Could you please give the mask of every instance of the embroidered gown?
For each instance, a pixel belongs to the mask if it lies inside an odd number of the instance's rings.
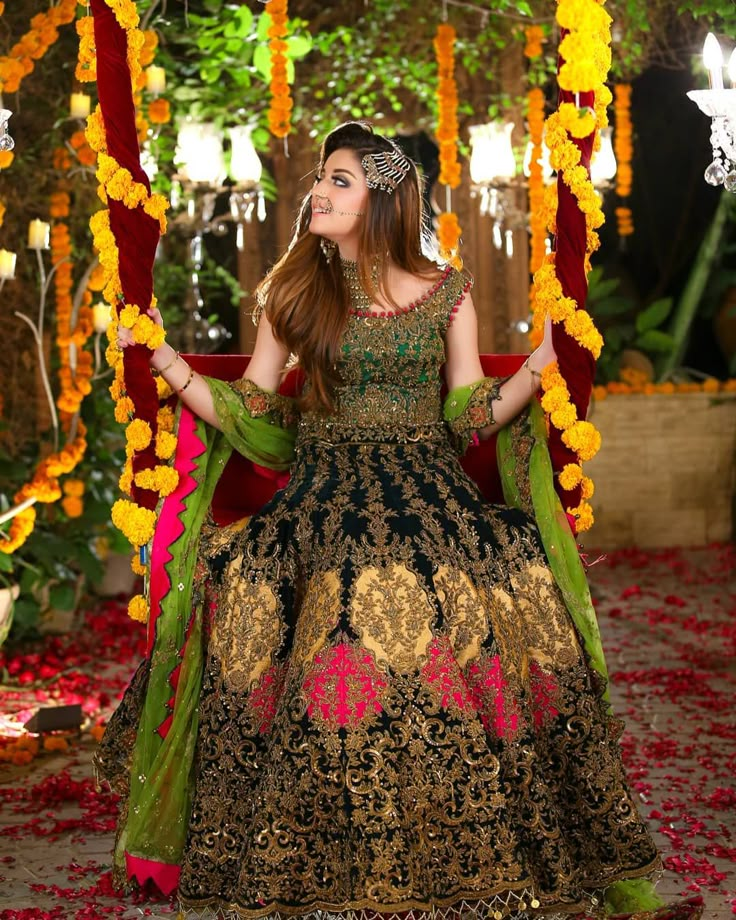
[[[351,315],[340,352],[341,385],[333,416],[302,415],[289,482],[259,513],[233,526],[204,528],[200,546],[198,588],[208,614],[192,804],[178,890],[185,916],[265,917],[342,915],[367,920],[379,913],[429,917],[570,915],[594,911],[602,889],[619,879],[652,875],[659,859],[625,782],[617,741],[618,729],[546,560],[534,522],[524,512],[488,503],[462,469],[441,412],[440,381],[446,327],[464,292],[464,278],[449,270],[428,296],[393,316]],[[114,718],[105,741],[113,749],[117,731]]]

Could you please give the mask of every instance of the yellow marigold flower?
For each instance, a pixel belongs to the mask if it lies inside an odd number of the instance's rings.
[[[114,416],[116,421],[121,424],[127,424],[131,419],[135,412],[135,407],[132,399],[126,396],[122,396],[118,400],[114,408]]]
[[[564,431],[572,426],[577,420],[577,411],[575,407],[572,403],[568,403],[551,413],[550,417],[553,425],[560,430]]]
[[[126,306],[120,311],[118,320],[121,325],[127,328],[132,329],[136,323],[140,315],[140,310],[138,306],[134,304],[126,304]]]
[[[607,387],[599,385],[593,388],[593,395],[594,399],[598,400],[602,400],[606,398],[608,394]]]
[[[131,544],[139,546],[148,544],[153,536],[155,525],[156,516],[154,511],[143,508],[126,499],[119,499],[114,504],[111,512],[113,523],[124,534]]]
[[[133,479],[133,473],[132,464],[129,457],[127,458],[120,476],[118,486],[123,494],[132,495]]]
[[[593,480],[589,477],[583,475],[581,485],[581,495],[584,500],[590,499],[593,496],[595,489]]]
[[[67,479],[63,485],[63,490],[66,495],[72,497],[81,497],[85,491],[85,482],[79,479]]]
[[[172,493],[178,485],[179,479],[179,473],[174,469],[168,466],[161,465],[153,469],[149,469],[143,470],[136,474],[135,479],[135,483],[141,488],[157,491],[164,497]]]
[[[152,432],[150,424],[142,419],[134,419],[127,427],[125,432],[128,445],[136,451],[141,451],[146,449],[150,443],[152,438]],[[139,541],[143,543],[148,541]]]
[[[148,603],[144,596],[140,595],[135,595],[130,601],[128,607],[128,615],[134,620],[138,622],[146,623],[148,619],[149,608]]]
[[[138,575],[145,576],[148,574],[148,566],[140,563],[139,553],[135,552],[131,558],[131,568],[134,573]]]
[[[64,513],[70,518],[76,518],[81,516],[83,512],[83,501],[79,498],[73,497],[63,498],[61,503]]]
[[[559,387],[554,387],[544,393],[541,400],[541,405],[545,412],[549,414],[562,408],[568,404],[568,394],[566,390]]]
[[[563,443],[576,453],[582,461],[590,461],[600,449],[601,437],[599,431],[589,422],[580,420],[575,422],[572,426],[563,432],[562,437]]]
[[[160,429],[157,433],[155,451],[158,458],[166,460],[172,456],[176,448],[177,440],[175,436],[169,432]]]
[[[576,508],[568,508],[567,512],[573,516],[576,520],[576,529],[579,534],[590,529],[594,522],[594,517],[591,506],[583,500]]]
[[[570,491],[579,485],[583,479],[582,467],[578,464],[567,463],[563,468],[558,477],[560,485],[565,491]]]
[[[168,385],[163,377],[159,375],[155,378],[158,398],[162,401],[167,399],[173,394],[173,389]]]
[[[175,424],[175,417],[173,409],[165,405],[164,407],[160,408],[157,414],[157,422],[159,430],[166,432],[172,432]]]
[[[576,138],[583,138],[588,136],[596,129],[596,115],[594,110],[588,107],[579,108],[575,105],[571,103],[563,103],[559,109],[560,120],[570,134]]]

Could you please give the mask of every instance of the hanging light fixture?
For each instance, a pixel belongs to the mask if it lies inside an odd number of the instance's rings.
[[[711,118],[711,142],[713,159],[705,171],[704,177],[707,183],[715,187],[722,185],[730,192],[736,193],[736,50],[730,54],[727,70],[731,88],[724,88],[723,78],[724,56],[721,46],[713,33],[708,33],[703,46],[703,62],[709,76],[709,89],[689,91],[687,97],[697,104],[701,111]]]
[[[471,196],[480,197],[480,214],[493,218],[492,240],[498,251],[504,248],[509,259],[513,254],[513,230],[525,226],[525,217],[514,204],[510,193],[515,184],[517,168],[511,137],[515,126],[513,122],[495,122],[470,127],[471,152],[470,171],[472,183]]]
[[[618,170],[612,142],[612,130],[609,126],[601,129],[600,136],[601,141],[599,150],[592,155],[590,170],[592,184],[598,189],[603,190],[609,187]]]

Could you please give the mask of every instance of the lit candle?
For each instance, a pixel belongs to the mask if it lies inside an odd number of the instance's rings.
[[[72,93],[70,99],[70,117],[80,119],[85,119],[90,115],[91,97],[84,93]]]
[[[37,219],[29,222],[28,237],[28,248],[39,250],[44,249],[48,249],[49,245],[50,224]]]
[[[736,88],[736,47],[732,52],[729,58],[728,68],[728,73],[729,79],[731,83],[731,88]]]
[[[164,68],[152,65],[146,69],[146,85],[147,89],[150,93],[157,94],[163,93],[166,87],[166,73]]]
[[[110,309],[109,305],[103,302],[98,302],[93,305],[93,323],[95,332],[102,333],[106,332],[110,322]]]
[[[723,76],[722,72],[723,64],[723,53],[719,43],[714,34],[709,32],[706,37],[703,49],[703,59],[704,65],[709,74],[710,87],[715,90],[719,90],[723,89]]]
[[[4,249],[0,249],[0,280],[9,280],[15,278],[16,253]]]

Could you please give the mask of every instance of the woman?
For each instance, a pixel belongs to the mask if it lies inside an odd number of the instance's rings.
[[[549,333],[519,371],[505,381],[484,378],[478,355],[476,318],[467,278],[422,255],[421,191],[415,167],[391,141],[351,122],[326,137],[313,189],[304,201],[292,246],[259,287],[262,310],[254,353],[243,380],[231,385],[199,376],[165,343],[150,360],[191,411],[254,461],[291,472],[289,482],[259,513],[231,527],[198,526],[192,512],[180,571],[188,573],[198,552],[191,595],[186,576],[172,575],[172,621],[184,622],[185,646],[169,639],[163,613],[156,625],[157,643],[109,725],[97,764],[130,800],[120,823],[116,862],[142,880],[155,862],[174,867],[184,916],[255,917],[393,914],[501,917],[601,913],[603,889],[610,903],[653,908],[659,903],[642,881],[658,870],[658,856],[626,785],[603,682],[556,583],[532,518],[521,510],[487,504],[459,465],[457,452],[514,419],[536,393],[542,369],[555,358]],[[275,395],[291,353],[297,354],[307,382],[297,401]],[[177,693],[164,724],[145,708],[173,686]],[[172,647],[180,662],[163,689],[156,676]],[[151,744],[171,746],[167,755],[147,756]],[[450,391],[442,406],[440,370]]]

